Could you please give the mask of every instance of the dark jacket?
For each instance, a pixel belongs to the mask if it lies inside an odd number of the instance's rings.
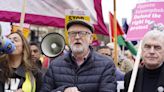
[[[115,74],[116,72],[116,80],[119,81],[123,81],[124,79],[124,73],[121,71],[119,71],[121,70],[117,68]]]
[[[55,92],[59,91],[60,92],[64,92],[64,89],[68,87],[77,87],[80,92],[115,92],[116,88],[116,87],[115,66],[112,60],[95,52],[96,51],[91,51],[89,55],[85,60],[83,64],[79,67],[78,67],[73,58],[70,52],[68,55],[61,56],[57,58],[53,61],[52,62],[45,76],[44,77],[44,82],[42,87],[41,92]]]
[[[24,83],[25,79],[25,70],[23,66],[21,66],[17,68],[14,72],[14,75],[15,73],[18,77],[19,75],[20,80],[18,88],[22,88],[22,84]],[[39,92],[41,88],[42,78],[42,73],[38,70],[36,70],[32,72],[36,80],[36,92]],[[1,82],[0,80],[0,92],[4,92],[4,82]]]
[[[139,68],[138,71],[135,84],[134,87],[133,92],[142,92],[142,86],[143,82],[142,84],[143,80],[143,76],[144,68],[146,67],[141,67],[143,68]],[[161,70],[158,81],[157,86],[157,90],[158,90],[159,87],[162,87],[164,90],[164,65],[163,63]],[[131,77],[132,71],[128,72],[125,76],[124,81],[124,88],[125,86],[124,92],[127,92],[128,90],[129,85]],[[157,92],[159,91],[157,91],[155,91]]]

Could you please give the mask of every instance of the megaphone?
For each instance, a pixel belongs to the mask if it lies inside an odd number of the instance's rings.
[[[4,36],[0,36],[0,55],[3,54],[10,54],[16,49],[15,45],[11,40]]]
[[[47,34],[45,37],[44,36],[41,42],[41,50],[43,53],[45,55],[51,58],[52,58],[56,57],[62,53],[65,47],[65,41],[63,36],[58,33],[55,32]]]

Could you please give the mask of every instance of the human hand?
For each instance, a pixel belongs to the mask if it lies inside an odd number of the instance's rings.
[[[64,92],[80,92],[77,87],[69,87],[65,89]]]
[[[17,89],[19,90],[13,91],[16,92],[25,92],[21,89]]]

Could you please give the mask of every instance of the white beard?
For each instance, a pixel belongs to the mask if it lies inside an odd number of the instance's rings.
[[[73,45],[70,47],[73,53],[75,53],[80,54],[84,52],[84,47],[82,46],[76,47],[78,46]]]

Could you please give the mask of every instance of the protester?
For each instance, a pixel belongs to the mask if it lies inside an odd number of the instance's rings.
[[[164,57],[164,39],[163,41],[164,36],[164,32],[158,30],[155,30],[147,32],[143,38],[142,47],[141,45],[142,50],[141,54],[143,63],[144,63],[144,66],[139,68],[136,79],[133,92],[163,92],[164,90],[164,63],[163,65]],[[130,81],[130,77],[132,73],[132,71],[125,75],[125,92],[129,91],[128,90],[129,85]]]
[[[42,76],[41,72],[38,71],[35,67],[32,61],[31,60],[31,56],[30,47],[25,38],[19,30],[18,32],[14,32],[10,34],[9,34],[8,38],[15,44],[16,48],[16,50],[10,54],[6,54],[2,55],[4,57],[0,57],[1,62],[0,63],[0,92],[38,92],[40,91],[41,83],[42,80],[40,76]]]
[[[110,57],[111,59],[112,57],[112,50],[107,46],[100,46],[97,48],[97,52]]]
[[[121,50],[119,46],[117,46],[117,48],[118,52],[117,50],[118,56],[118,66],[120,70],[124,73],[126,73],[132,70],[133,68],[133,64],[134,62],[129,59],[124,55],[121,53]],[[112,57],[114,60],[115,55],[114,57],[114,43],[112,42],[110,43],[107,44],[107,45],[112,52]]]
[[[121,63],[120,66],[121,72],[122,70],[125,74],[126,73],[132,70],[133,68],[135,59],[133,57],[130,51],[129,50],[125,50],[124,52],[124,56],[121,57],[123,58]]]
[[[33,42],[31,42],[30,45],[31,52],[32,58],[32,60],[36,65],[39,69],[42,69],[42,64],[40,59],[41,55],[41,51],[39,45],[37,43]]]
[[[106,47],[107,45],[112,53],[111,53],[113,60],[115,56],[114,55],[114,44],[115,43],[111,42],[106,45]],[[120,53],[120,48],[121,47],[117,46],[117,53]]]
[[[97,52],[101,54],[105,55],[110,58],[111,58],[112,54],[112,52],[109,48],[108,46],[100,46],[97,48]],[[116,79],[117,81],[121,81],[124,80],[124,75],[123,71],[122,73],[118,67],[115,72],[116,74]]]
[[[68,31],[68,40],[70,49],[69,53],[62,56],[60,56],[52,61],[52,62],[44,78],[44,81],[43,86],[41,92],[115,92],[116,90],[116,83],[115,70],[115,66],[112,60],[105,56],[99,54],[94,51],[90,45],[92,41],[92,37],[93,29],[91,25],[87,22],[83,20],[72,20],[67,24],[66,28]]]

